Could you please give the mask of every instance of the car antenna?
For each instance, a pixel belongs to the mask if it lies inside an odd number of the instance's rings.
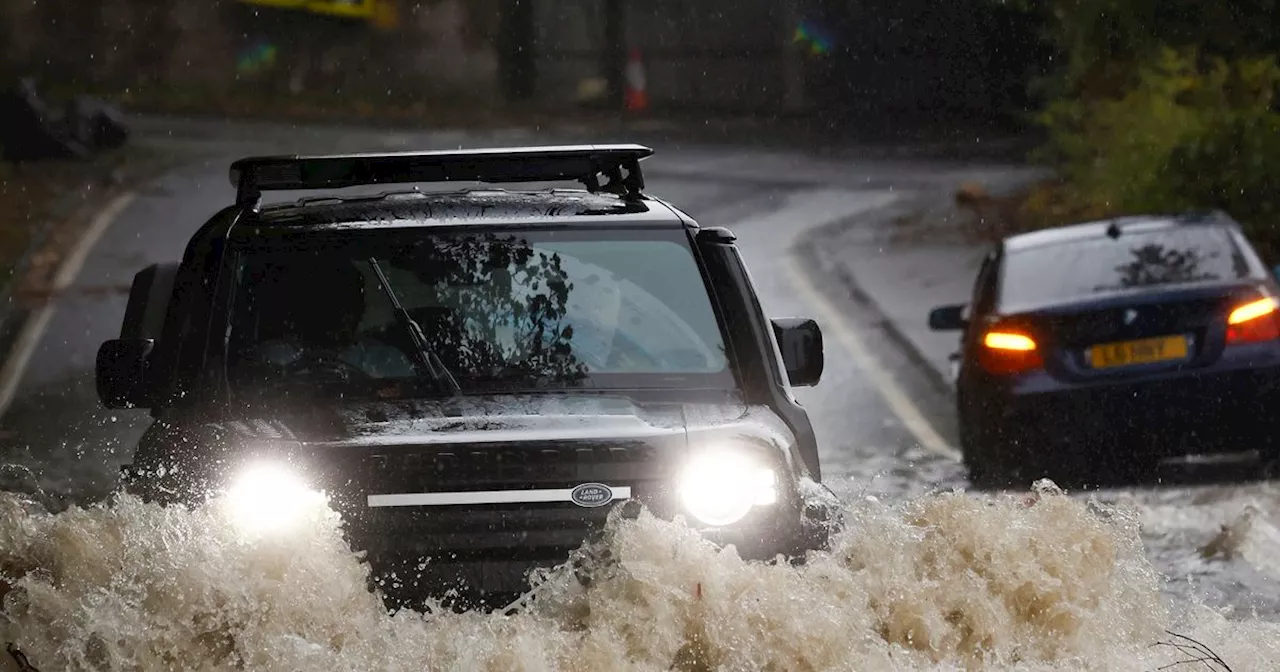
[[[1122,231],[1117,221],[1112,219],[1106,230],[1106,235],[1113,239],[1118,239],[1121,235]]]

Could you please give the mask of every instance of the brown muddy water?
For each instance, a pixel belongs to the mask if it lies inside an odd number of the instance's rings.
[[[1225,618],[1207,607],[1169,602],[1144,550],[1137,511],[1062,495],[1046,485],[1038,495],[934,494],[890,506],[867,497],[847,503],[848,524],[829,552],[816,553],[801,567],[742,562],[731,549],[717,550],[681,524],[649,517],[611,522],[608,543],[620,563],[584,587],[566,573],[552,572],[532,607],[517,615],[387,612],[366,588],[367,567],[343,544],[338,517],[318,502],[303,525],[283,535],[246,538],[221,501],[196,510],[150,506],[130,497],[52,515],[12,494],[0,493],[0,570],[5,578],[0,641],[15,643],[40,670],[671,670],[1154,670],[1197,655],[1168,645],[1171,630],[1203,642],[1236,671],[1280,668],[1280,625],[1256,619]],[[0,670],[18,670],[11,657],[1,657]],[[1203,662],[1185,669],[1226,669]]]

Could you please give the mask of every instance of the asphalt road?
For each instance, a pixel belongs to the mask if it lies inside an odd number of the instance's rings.
[[[401,150],[582,141],[639,140],[659,149],[646,166],[647,190],[677,204],[707,226],[728,226],[736,232],[768,313],[777,316],[812,316],[824,326],[828,365],[820,386],[798,391],[817,427],[826,481],[842,496],[873,496],[895,500],[968,485],[956,459],[951,402],[934,380],[886,336],[875,315],[804,251],[818,230],[889,202],[902,189],[950,188],[961,175],[971,179],[983,169],[968,165],[862,157],[855,152],[825,151],[822,156],[742,147],[713,147],[663,141],[658,137],[598,138],[564,132],[534,134],[517,130],[480,135],[391,133],[368,128],[321,132],[283,127],[150,120],[140,124],[139,141],[186,158],[185,166],[139,188],[89,251],[69,290],[53,298],[51,317],[31,353],[13,401],[0,420],[0,462],[28,466],[45,491],[73,500],[97,498],[113,489],[118,466],[130,460],[133,443],[149,420],[145,412],[101,410],[94,392],[92,370],[98,345],[117,334],[132,274],[147,264],[178,259],[189,236],[217,210],[233,201],[226,170],[233,158],[256,153]],[[1153,525],[1147,536],[1154,564],[1188,592],[1208,593],[1212,601],[1280,613],[1276,599],[1259,594],[1274,583],[1265,574],[1218,573],[1203,563],[1183,537],[1187,529],[1213,530],[1222,520],[1188,521],[1181,508],[1187,494],[1143,494]],[[26,487],[12,468],[0,469],[0,488]]]
[[[961,470],[951,460],[922,448],[920,437],[886,401],[881,383],[893,379],[899,405],[904,397],[933,412],[946,403],[911,362],[876,334],[842,287],[828,283],[791,249],[811,231],[887,202],[897,184],[916,184],[921,173],[906,161],[827,159],[740,147],[724,148],[668,147],[658,138],[645,138],[660,150],[646,165],[649,191],[677,204],[707,226],[730,226],[738,235],[768,312],[777,316],[813,316],[828,324],[834,316],[840,324],[828,334],[828,366],[820,387],[799,392],[814,418],[822,447],[825,477],[837,491],[904,494],[963,484]],[[117,335],[132,275],[147,264],[179,259],[189,235],[235,196],[226,173],[232,159],[253,153],[313,152],[524,144],[599,139],[530,134],[517,130],[479,135],[382,133],[366,129],[320,134],[289,128],[153,121],[142,124],[141,142],[191,159],[181,168],[137,189],[92,247],[70,287],[52,299],[52,313],[26,363],[15,398],[0,421],[6,462],[29,465],[46,491],[73,499],[95,498],[111,490],[119,465],[128,461],[134,441],[150,419],[144,411],[104,411],[97,402],[91,374],[98,345]],[[935,165],[932,179],[943,185],[948,178]],[[859,365],[859,359],[876,361],[876,372]],[[931,444],[953,444],[945,437]]]

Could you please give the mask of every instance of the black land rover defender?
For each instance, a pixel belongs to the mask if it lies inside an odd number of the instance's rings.
[[[150,266],[136,275],[119,337],[102,345],[97,360],[98,395],[110,408],[149,408],[154,419],[123,474],[125,489],[153,502],[197,504],[214,494],[234,503],[242,524],[267,534],[299,515],[300,502],[325,494],[354,550],[364,551],[389,603],[449,593],[471,605],[495,606],[527,589],[527,570],[564,563],[617,504],[671,518],[680,515],[711,539],[751,558],[799,557],[824,543],[837,503],[822,481],[814,432],[790,387],[816,385],[823,367],[822,334],[811,319],[766,319],[729,230],[701,228],[677,208],[644,193],[640,161],[653,153],[646,146],[622,145],[337,156],[249,158],[231,166],[238,202],[215,215],[194,235],[180,264]],[[587,189],[419,191],[309,198],[282,205],[261,205],[262,192],[438,182],[547,182],[579,180]]]

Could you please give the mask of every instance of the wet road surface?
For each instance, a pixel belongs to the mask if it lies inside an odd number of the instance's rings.
[[[178,260],[190,235],[215,212],[234,200],[226,169],[235,157],[256,153],[348,151],[360,149],[502,145],[535,142],[519,132],[467,138],[356,133],[337,142],[304,136],[269,142],[243,138],[216,142],[189,128],[187,135],[154,137],[150,144],[193,154],[192,162],[142,187],[93,248],[71,288],[53,299],[54,312],[26,366],[17,395],[0,424],[10,460],[31,466],[47,491],[73,496],[87,492],[96,497],[111,488],[119,465],[128,461],[132,444],[150,419],[145,411],[105,411],[97,402],[91,374],[98,345],[117,335],[133,275],[147,264]],[[797,288],[795,270],[806,262],[784,252],[812,230],[885,203],[893,196],[885,181],[890,173],[873,163],[832,168],[799,155],[743,150],[668,148],[658,144],[659,153],[646,164],[647,190],[690,212],[703,226],[729,226],[737,233],[767,311],[774,316],[818,316],[811,298],[835,288],[823,287],[818,277],[802,269],[805,288]],[[883,401],[878,390],[850,358],[831,353],[821,386],[798,394],[811,411],[823,450],[824,473],[834,488],[872,492],[885,488],[902,495],[902,484],[883,486],[876,477],[921,462],[937,473],[903,479],[922,488],[963,484],[955,465],[919,449],[918,442]],[[920,395],[931,393],[925,381],[900,355],[886,349],[882,357],[895,377],[921,383]],[[855,306],[842,302],[838,309],[851,325],[858,323]],[[911,175],[905,167],[894,166],[897,173]],[[292,194],[267,199],[300,197]]]
[[[827,368],[820,386],[796,392],[813,417],[821,447],[825,481],[842,497],[899,501],[928,492],[967,487],[962,467],[953,459],[955,442],[950,399],[923,370],[882,333],[875,313],[852,298],[850,288],[823,270],[824,256],[811,251],[825,239],[810,236],[821,228],[892,201],[896,189],[928,183],[953,184],[953,170],[946,165],[825,156],[821,158],[777,151],[666,145],[654,139],[658,152],[646,165],[647,190],[686,210],[705,226],[729,226],[737,234],[767,311],[774,316],[807,316],[819,319],[826,335]],[[150,419],[145,412],[101,410],[94,393],[92,369],[98,345],[117,335],[132,275],[148,263],[178,260],[189,236],[213,213],[234,200],[226,169],[232,160],[248,154],[508,145],[600,140],[566,134],[545,136],[516,131],[470,136],[451,134],[390,134],[368,131],[318,135],[309,132],[179,124],[169,133],[159,121],[143,125],[143,143],[191,156],[187,165],[141,187],[90,252],[71,289],[54,299],[54,312],[23,374],[18,394],[0,422],[0,462],[29,466],[45,490],[70,499],[95,498],[113,489],[118,466],[129,461],[133,443]],[[1101,499],[1130,501],[1142,511],[1148,554],[1157,568],[1168,575],[1170,594],[1269,615],[1280,614],[1273,529],[1267,519],[1280,500],[1271,482],[1235,484],[1195,483],[1174,488],[1152,487],[1117,489],[1098,494]],[[1199,551],[1225,528],[1238,529],[1229,558],[1205,560]],[[23,475],[8,467],[3,487],[21,486]],[[1261,507],[1263,516],[1248,518],[1247,506]]]

